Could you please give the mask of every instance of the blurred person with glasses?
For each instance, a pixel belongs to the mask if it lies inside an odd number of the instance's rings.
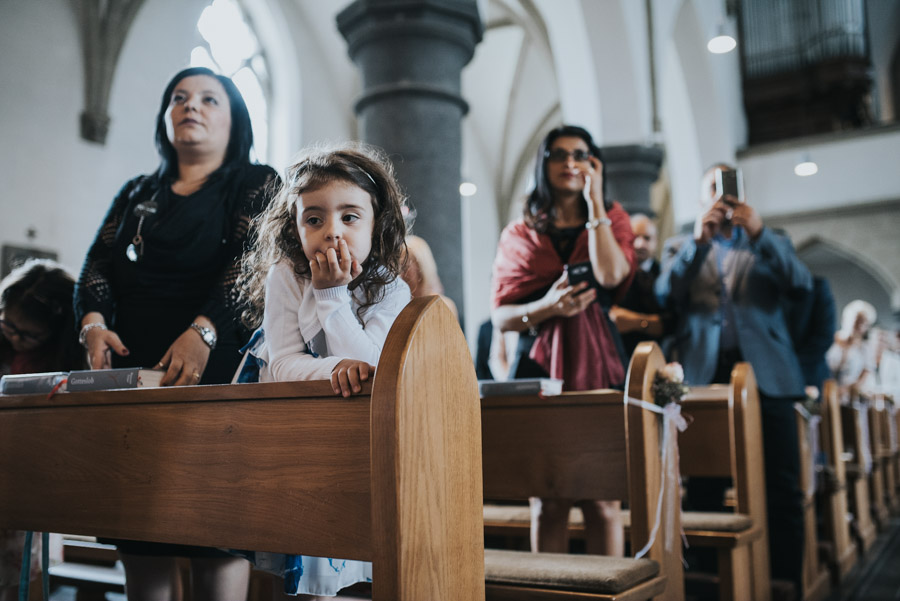
[[[520,332],[518,346],[510,368],[510,378],[554,377],[563,380],[563,390],[590,390],[623,386],[626,360],[619,335],[608,314],[610,307],[624,295],[635,273],[634,238],[627,213],[606,195],[602,157],[590,134],[581,127],[565,125],[551,130],[539,146],[535,168],[535,186],[526,199],[522,218],[508,225],[501,235],[493,271],[492,294],[492,322],[502,331]],[[587,552],[621,556],[624,552],[624,536],[619,516],[619,503],[592,500],[532,498],[532,549],[548,552],[568,552],[568,516],[571,505],[579,504],[585,515]]]
[[[78,342],[72,301],[75,279],[59,264],[49,260],[30,260],[11,272],[0,284],[0,374],[19,374],[64,371],[85,368],[85,356]],[[23,546],[25,541],[25,532],[0,529],[0,601],[17,599]],[[41,536],[37,534],[32,539],[31,571],[32,583],[40,579]],[[52,564],[62,562],[62,543],[60,535],[50,535],[50,555]]]

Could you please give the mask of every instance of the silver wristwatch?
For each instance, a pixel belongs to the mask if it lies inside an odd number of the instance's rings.
[[[214,349],[216,345],[217,339],[215,332],[210,328],[202,326],[194,321],[190,327],[198,332],[204,342],[208,345],[210,349]]]

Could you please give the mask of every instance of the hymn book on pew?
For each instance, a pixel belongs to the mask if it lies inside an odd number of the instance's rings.
[[[0,377],[0,394],[11,395],[41,393],[48,393],[52,392],[59,387],[57,391],[62,391],[66,389],[65,384],[68,372],[46,372],[44,373],[6,375]]]
[[[478,380],[480,397],[540,394],[544,396],[555,396],[561,394],[563,381],[555,378],[525,378],[505,381],[489,380]]]
[[[70,372],[68,379],[67,388],[69,392],[135,388],[142,387],[159,387],[165,371],[141,368],[114,368],[116,369],[93,370],[79,370]]]

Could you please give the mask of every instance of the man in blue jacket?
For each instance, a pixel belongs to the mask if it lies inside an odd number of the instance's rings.
[[[751,363],[757,379],[761,402],[772,576],[794,582],[798,597],[802,599],[803,501],[799,483],[799,455],[793,402],[804,398],[804,380],[783,308],[812,289],[812,275],[797,257],[789,240],[764,226],[756,210],[746,202],[718,192],[714,180],[715,169],[733,170],[732,166],[721,164],[711,167],[704,176],[701,199],[702,209],[692,233],[667,241],[668,255],[654,289],[661,305],[675,316],[674,351],[683,367],[687,384],[729,383],[732,366],[740,360]],[[717,491],[712,505],[721,505],[722,486],[688,482],[688,498]]]

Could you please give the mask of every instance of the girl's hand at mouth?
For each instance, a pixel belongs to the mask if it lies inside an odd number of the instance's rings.
[[[315,260],[310,262],[311,281],[315,289],[322,289],[347,285],[362,272],[361,266],[357,260],[352,257],[346,241],[340,240],[337,250],[329,247],[325,252],[316,252]]]

